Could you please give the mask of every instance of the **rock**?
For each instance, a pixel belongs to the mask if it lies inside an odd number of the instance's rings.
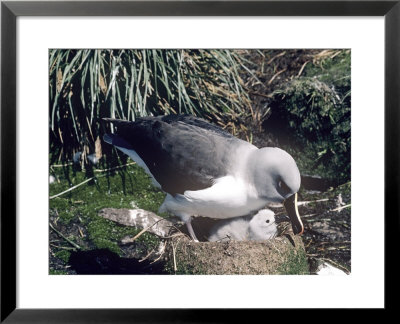
[[[173,223],[159,216],[152,212],[141,209],[123,209],[109,208],[105,208],[99,211],[99,216],[103,217],[123,225],[130,226],[142,229],[147,229],[148,232],[156,235],[160,237],[164,238],[168,236],[171,229],[173,227]]]
[[[337,268],[333,266],[328,263],[324,262],[319,266],[317,271],[316,272],[317,275],[347,275],[347,273],[342,270]]]

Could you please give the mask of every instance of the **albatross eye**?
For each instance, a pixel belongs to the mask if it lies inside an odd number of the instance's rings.
[[[287,194],[291,193],[291,189],[284,183],[286,182],[280,181],[278,183],[278,191],[281,195],[285,197]]]

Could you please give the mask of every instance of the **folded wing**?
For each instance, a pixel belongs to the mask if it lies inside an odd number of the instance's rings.
[[[133,122],[110,119],[105,120],[113,123],[116,128],[114,136],[105,135],[105,140],[119,147],[123,145],[128,150],[134,150],[145,163],[150,172],[161,186],[163,190],[173,195],[182,194],[187,190],[198,190],[210,187],[215,179],[225,176],[227,171],[229,148],[239,140],[220,128],[192,116],[174,116],[152,117],[140,118]]]

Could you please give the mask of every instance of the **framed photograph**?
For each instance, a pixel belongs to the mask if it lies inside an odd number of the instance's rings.
[[[394,280],[389,263],[390,238],[398,234],[399,97],[400,1],[117,1],[1,1],[1,320],[8,323],[25,322],[169,322],[226,321],[233,320],[238,309],[251,311],[281,308],[390,308],[393,303],[390,298],[388,281]],[[276,225],[285,205],[291,230],[280,244],[305,247],[307,259],[303,265],[297,258],[296,267],[270,272],[253,263],[253,272],[245,271],[234,262],[218,275],[204,270],[204,260],[196,261],[200,250],[191,254],[190,271],[176,266],[177,246],[171,245],[171,256],[168,270],[156,267],[158,245],[140,231],[115,226],[97,215],[124,224],[125,216],[108,207],[153,211],[161,205],[182,219],[192,240],[222,240],[239,235],[230,222],[215,224],[207,235],[198,230],[201,222],[189,221],[174,206],[186,195],[184,182],[151,167],[159,163],[150,152],[162,146],[163,154],[179,156],[172,164],[190,165],[197,173],[194,183],[198,190],[208,188],[200,177],[229,164],[231,134],[257,146],[281,146],[294,157],[300,169],[303,188],[314,180],[324,187],[325,195],[314,195],[315,184],[299,191],[300,172],[286,158],[278,159],[289,178],[280,174],[272,190],[261,179],[253,183],[260,197],[268,197]],[[151,139],[139,137],[144,144],[126,143],[122,135],[125,124],[103,117],[132,120],[146,115],[155,116],[165,114],[199,114],[203,120],[180,117],[160,121],[148,118],[140,134],[149,130]],[[204,147],[204,135],[228,152],[221,157],[193,157],[192,149]],[[309,270],[311,257],[321,257],[343,275],[323,276]],[[336,232],[327,229],[324,217],[314,218],[318,207],[336,213]],[[331,170],[330,182],[306,175],[311,169],[322,170],[325,166]],[[287,203],[291,199],[299,203],[303,222],[290,215]],[[272,113],[274,109],[296,118],[294,124],[285,125]],[[255,128],[267,127],[276,137],[262,143]],[[318,145],[309,146],[312,152],[295,149],[290,143],[306,143],[318,137]],[[217,245],[204,256],[218,269]],[[228,208],[236,196],[218,210],[230,217],[238,216]],[[248,73],[246,77],[236,71],[224,74],[233,63]],[[142,173],[120,153],[126,154],[146,170]],[[169,196],[164,196],[150,185],[151,177]],[[258,124],[246,124],[242,106]],[[319,112],[314,115],[301,107],[311,103]],[[243,219],[247,235],[260,238]],[[139,243],[123,246],[117,242],[140,238]],[[226,190],[232,184],[225,178],[216,182]],[[225,244],[221,254],[240,253],[239,244],[233,253]],[[317,240],[320,234],[329,235],[333,244]],[[82,113],[78,107],[92,106],[91,114]],[[206,214],[207,210],[193,207],[192,214]],[[150,103],[160,111],[143,112]],[[271,247],[283,259],[280,245]],[[136,255],[146,242],[151,247]],[[125,190],[136,199],[125,199]],[[250,165],[245,174],[258,170]],[[200,104],[206,113],[196,112]],[[84,191],[89,185],[97,190]],[[147,82],[154,75],[155,83]],[[304,231],[303,238],[295,235]]]

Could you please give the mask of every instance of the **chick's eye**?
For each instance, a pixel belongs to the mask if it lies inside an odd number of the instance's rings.
[[[271,220],[266,220],[266,223],[269,223],[270,221]]]

